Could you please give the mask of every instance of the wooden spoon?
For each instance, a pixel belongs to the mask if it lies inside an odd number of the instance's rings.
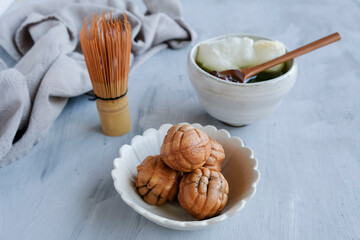
[[[224,78],[230,75],[233,79],[234,78],[242,83],[244,83],[251,77],[269,68],[281,63],[285,62],[294,58],[315,50],[319,48],[340,40],[341,38],[339,33],[333,33],[333,34],[310,43],[276,58],[262,64],[248,68],[240,69],[234,69],[222,71],[214,74],[219,77]]]

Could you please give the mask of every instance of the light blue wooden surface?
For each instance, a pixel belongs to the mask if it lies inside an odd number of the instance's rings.
[[[101,132],[95,104],[83,96],[71,99],[44,139],[34,147],[27,156],[0,170],[0,239],[202,239],[360,239],[360,27],[360,2],[356,0],[333,1],[329,0],[314,1],[306,0],[289,1],[281,0],[267,1],[199,0],[195,1],[182,1],[185,19],[199,34],[198,41],[221,34],[234,33],[258,34],[282,41],[291,49],[336,31],[340,32],[343,38],[340,42],[316,51],[298,59],[299,71],[297,83],[276,112],[263,121],[240,128],[229,127],[207,115],[197,98],[187,76],[186,57],[191,46],[178,50],[165,50],[149,60],[129,76],[129,98],[133,128],[129,134],[114,138],[104,136]],[[157,128],[164,123],[176,123],[184,121],[211,124],[243,139],[246,145],[251,147],[259,161],[259,169],[262,175],[256,195],[243,210],[229,220],[204,230],[191,232],[175,231],[158,226],[142,217],[125,204],[116,192],[110,175],[113,160],[118,154],[119,146],[130,142],[131,138],[149,128]],[[0,52],[4,59],[6,54]],[[16,7],[24,2],[19,1]]]

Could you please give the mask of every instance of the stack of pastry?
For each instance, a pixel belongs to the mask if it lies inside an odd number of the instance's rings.
[[[225,157],[224,149],[218,142],[211,138],[204,132],[188,124],[179,124],[171,127],[167,132],[160,150],[161,155],[153,156],[148,156],[137,168],[138,174],[136,180],[136,186],[139,193],[148,204],[155,205],[161,205],[168,201],[173,201],[176,196],[181,206],[190,214],[195,218],[199,220],[213,217],[219,214],[227,204],[229,188],[227,181],[221,173],[221,165]]]

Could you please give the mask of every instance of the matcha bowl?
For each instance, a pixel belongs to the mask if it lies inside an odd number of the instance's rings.
[[[240,126],[249,124],[263,119],[275,111],[285,96],[292,88],[296,82],[297,72],[297,65],[295,59],[285,63],[287,70],[284,74],[266,81],[251,83],[237,83],[223,80],[212,75],[201,68],[196,62],[196,58],[198,50],[200,44],[230,37],[247,37],[256,40],[265,39],[272,40],[264,37],[249,35],[234,34],[230,35],[225,35],[203,41],[195,45],[190,51],[187,64],[189,77],[200,101],[208,113],[215,118],[232,126]]]

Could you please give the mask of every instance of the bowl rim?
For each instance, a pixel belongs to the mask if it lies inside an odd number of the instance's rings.
[[[257,189],[257,185],[260,179],[260,173],[258,169],[258,160],[254,156],[254,151],[249,147],[245,146],[243,142],[239,137],[235,136],[231,136],[227,130],[223,129],[218,129],[212,125],[206,125],[204,126],[198,123],[191,123],[196,127],[206,128],[210,128],[218,132],[225,132],[226,136],[229,138],[237,139],[239,143],[239,147],[248,149],[250,151],[249,160],[253,162],[254,165],[252,169],[255,173],[253,181],[252,181],[249,189],[247,189],[246,193],[242,199],[233,206],[233,210],[228,212],[224,214],[221,214],[212,218],[203,220],[184,221],[171,219],[155,214],[139,205],[135,204],[130,198],[129,200],[129,195],[120,189],[119,190],[116,182],[119,181],[116,175],[119,170],[118,165],[122,158],[122,152],[124,148],[132,147],[134,139],[141,137],[146,137],[150,132],[154,131],[158,132],[162,129],[173,126],[173,124],[168,123],[161,125],[158,129],[150,128],[144,131],[142,135],[137,135],[132,138],[130,145],[126,144],[122,145],[119,150],[119,157],[115,158],[113,162],[113,168],[111,172],[111,175],[114,182],[114,186],[116,190],[119,194],[124,202],[134,210],[141,215],[150,220],[162,226],[179,230],[193,230],[208,226],[217,223],[221,222],[233,216],[238,212],[244,208],[248,202],[255,194]]]
[[[230,34],[225,34],[221,35],[201,41],[194,45],[191,49],[188,55],[188,62],[190,62],[195,69],[206,76],[206,77],[222,84],[228,85],[234,87],[250,87],[262,85],[274,84],[280,81],[285,79],[286,80],[289,75],[294,73],[296,68],[297,68],[297,63],[296,58],[292,59],[292,64],[290,68],[286,73],[279,76],[275,78],[264,81],[252,83],[238,83],[227,81],[225,81],[214,76],[210,74],[198,66],[199,65],[195,62],[195,58],[194,53],[198,48],[200,44],[207,42],[215,41],[221,39],[231,37],[241,37],[258,38],[266,40],[274,40],[269,38],[257,35],[249,34],[232,33]],[[289,50],[288,49],[285,44],[285,48],[287,52]]]

